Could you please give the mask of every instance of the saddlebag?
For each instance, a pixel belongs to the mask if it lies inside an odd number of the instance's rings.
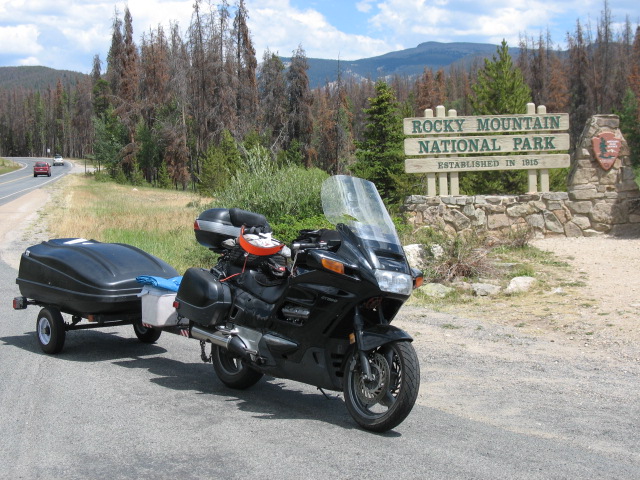
[[[199,268],[190,268],[185,272],[176,296],[176,309],[179,314],[196,323],[206,326],[213,325],[225,322],[232,303],[231,289],[228,285],[219,281],[210,271]]]
[[[21,257],[17,282],[22,296],[36,300],[38,303],[56,305],[64,312],[82,315],[87,314],[125,313],[141,314],[141,301],[138,295],[143,286],[135,280],[138,275],[151,275],[166,278],[174,277],[178,275],[175,269],[160,259],[133,246],[115,243],[103,243],[93,240],[67,238],[50,240],[27,248]]]

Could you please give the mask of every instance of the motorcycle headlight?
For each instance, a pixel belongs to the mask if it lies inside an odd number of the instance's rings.
[[[410,275],[402,273],[383,270],[376,270],[375,274],[379,287],[382,291],[406,295],[411,295],[413,288],[413,281]]]

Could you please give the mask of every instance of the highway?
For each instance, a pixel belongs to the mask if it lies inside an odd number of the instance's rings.
[[[51,177],[43,176],[33,177],[33,166],[36,161],[42,160],[47,161],[52,165],[52,158],[4,157],[22,165],[20,169],[0,176],[0,206],[43,186],[59,180],[71,172],[73,165],[66,160],[64,166],[51,166],[52,173]]]

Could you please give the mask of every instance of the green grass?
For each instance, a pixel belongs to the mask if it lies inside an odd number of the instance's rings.
[[[193,229],[193,222],[200,212],[205,209],[199,196],[189,192],[119,185],[112,182],[97,182],[90,178],[73,175],[66,178],[58,194],[63,197],[56,200],[57,208],[48,211],[47,216],[49,227],[54,237],[63,238],[81,237],[111,243],[123,243],[135,246],[164,260],[182,273],[190,266],[211,267],[216,261],[215,255],[196,241]]]

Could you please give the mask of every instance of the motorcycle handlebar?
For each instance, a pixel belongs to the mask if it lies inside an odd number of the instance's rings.
[[[326,242],[320,242],[316,243],[308,242],[294,242],[292,245],[291,249],[295,251],[296,250],[300,250],[318,248],[322,248],[326,246]]]

